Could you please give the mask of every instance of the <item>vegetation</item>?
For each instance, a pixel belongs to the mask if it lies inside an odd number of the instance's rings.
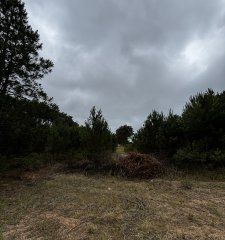
[[[88,119],[85,123],[85,127],[81,127],[81,144],[82,150],[86,155],[88,159],[94,162],[97,166],[103,164],[105,160],[106,161],[108,160],[109,154],[113,151],[114,151],[115,146],[115,142],[113,138],[113,136],[110,130],[109,129],[107,121],[104,118],[100,109],[97,112],[95,107],[93,107],[90,112],[90,115]]]
[[[204,93],[200,93],[190,98],[190,100],[185,106],[182,116],[184,136],[185,136],[184,141],[183,148],[180,149],[175,156],[175,159],[179,161],[187,160],[186,163],[197,165],[206,165],[210,167],[219,167],[224,166],[225,162],[225,154],[224,150],[225,144],[225,91],[221,93],[216,93],[210,89]],[[186,160],[184,156],[182,158],[184,152],[188,152]],[[190,155],[192,155],[192,160],[190,160]]]
[[[225,141],[225,91],[221,93],[216,93],[210,89],[207,92],[198,94],[190,98],[190,101],[186,104],[181,116],[174,115],[170,110],[169,116],[165,116],[161,113],[154,111],[149,115],[142,128],[138,131],[134,137],[134,144],[139,151],[145,153],[160,153],[171,157],[173,156],[174,163],[184,166],[190,167],[194,167],[198,166],[211,168],[224,166],[225,162],[225,151],[224,153]]]
[[[182,138],[182,126],[181,119],[178,115],[174,115],[171,110],[166,118],[163,113],[159,113],[154,110],[147,118],[142,128],[138,131],[134,137],[134,143],[136,147],[140,152],[147,153],[165,153],[171,156],[176,150],[180,146]]]
[[[1,15],[0,28],[1,32],[0,41],[0,147],[1,168],[8,168],[10,164],[15,167],[24,166],[24,162],[28,162],[29,155],[31,165],[25,164],[31,168],[33,162],[35,167],[43,164],[36,164],[40,161],[37,156],[47,156],[50,162],[57,159],[64,159],[87,160],[99,168],[111,159],[111,155],[117,144],[123,145],[124,152],[136,150],[142,153],[163,155],[179,166],[192,167],[199,166],[213,168],[225,166],[225,92],[217,93],[210,89],[206,92],[192,96],[185,106],[181,116],[176,115],[170,110],[167,116],[154,110],[147,118],[142,128],[137,131],[133,138],[133,143],[129,142],[133,134],[133,127],[125,125],[119,127],[114,135],[110,130],[107,122],[104,118],[101,111],[93,107],[89,117],[84,126],[80,126],[69,116],[61,111],[43,91],[39,81],[43,76],[52,70],[53,64],[50,60],[46,60],[39,56],[42,45],[39,40],[39,33],[33,30],[28,23],[27,15],[24,4],[21,0],[13,0],[9,1],[2,1],[0,5]]]
[[[47,239],[51,240],[70,239],[122,239],[193,239],[224,239],[224,230],[225,218],[224,207],[225,183],[216,181],[196,181],[194,175],[188,177],[192,180],[179,180],[179,178],[167,179],[155,179],[151,181],[129,181],[123,178],[105,176],[86,176],[78,174],[57,174],[48,170],[46,175],[28,175],[23,177],[21,181],[13,181],[9,184],[4,181],[0,181],[0,236],[4,239]],[[29,182],[31,177],[33,185]]]
[[[35,100],[22,99],[18,99],[8,96],[0,98],[2,110],[0,130],[1,138],[0,137],[1,154],[8,157],[13,156],[23,156],[34,152],[37,153],[41,153],[45,152],[50,153],[62,152],[72,148],[76,148],[79,144],[78,139],[74,139],[79,137],[77,131],[78,124],[74,123],[71,117],[59,111],[58,107],[54,104],[46,102],[39,102]]]
[[[127,125],[122,125],[124,126],[120,126],[116,131],[116,135],[117,143],[123,145],[125,145],[129,143],[129,137],[130,139],[133,135],[133,129],[132,127]]]
[[[37,80],[41,79],[46,74],[50,72],[54,64],[49,60],[39,56],[39,52],[42,48],[42,45],[39,41],[39,35],[37,31],[34,31],[28,23],[27,13],[25,9],[24,4],[21,0],[8,0],[0,2],[0,44],[0,96],[10,95],[18,98],[26,96],[32,98],[38,99],[39,98],[47,99],[47,95],[43,91]]]
[[[217,94],[212,90],[192,96],[179,117],[170,110],[168,116],[154,110],[150,113],[142,127],[134,135],[132,126],[123,125],[119,127],[114,135],[111,131],[108,124],[101,111],[93,107],[83,127],[75,122],[72,117],[63,112],[43,90],[39,80],[52,69],[54,63],[39,56],[42,45],[39,41],[39,33],[33,30],[29,24],[24,4],[21,0],[0,1],[0,239],[200,239],[224,239],[224,202],[225,186],[224,182],[225,152],[225,91]],[[108,172],[107,176],[86,176],[78,174],[64,174],[66,162],[67,166],[66,170],[83,170],[87,175],[91,172]],[[60,174],[55,169],[60,165]],[[191,175],[184,172],[191,169]],[[133,178],[133,181],[128,181],[126,177]],[[139,181],[145,178],[152,181]],[[194,174],[197,168],[199,174]]]
[[[42,48],[42,44],[39,41],[39,35],[37,31],[34,31],[28,23],[27,13],[24,4],[21,0],[12,0],[10,1],[1,1],[0,6],[1,15],[0,28],[0,124],[0,156],[1,162],[0,167],[6,169],[12,167],[24,167],[24,162],[28,163],[28,158],[30,158],[30,167],[37,166],[37,156],[48,156],[49,160],[61,158],[66,155],[67,159],[81,151],[85,157],[91,158],[97,165],[106,152],[111,152],[115,141],[106,121],[103,117],[101,111],[97,111],[93,107],[89,118],[84,127],[80,127],[71,117],[60,111],[57,105],[53,103],[51,98],[43,91],[39,81],[43,76],[51,71],[53,64],[50,60],[46,60],[39,56],[39,52]]]

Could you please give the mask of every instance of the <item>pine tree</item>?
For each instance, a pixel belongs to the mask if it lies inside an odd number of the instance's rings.
[[[104,118],[101,109],[97,111],[95,107],[93,107],[90,112],[90,116],[89,117],[85,123],[85,127],[82,134],[81,138],[83,148],[86,152],[88,156],[87,157],[98,165],[100,165],[102,161],[105,161],[108,156],[107,153],[111,152],[113,148],[112,134],[110,130],[107,122]]]
[[[39,52],[42,48],[42,44],[40,42],[38,31],[34,31],[28,23],[28,18],[24,3],[20,0],[1,0],[0,3],[0,95],[3,96],[8,95],[16,97],[25,97],[47,99],[47,96],[44,92],[38,80],[44,77],[44,75],[50,72],[53,66],[52,62],[39,56]]]

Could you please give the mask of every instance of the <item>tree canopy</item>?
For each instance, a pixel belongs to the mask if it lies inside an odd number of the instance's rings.
[[[128,143],[129,142],[129,138],[133,135],[133,129],[132,127],[127,125],[122,125],[124,126],[120,126],[116,131],[116,135],[117,143],[120,144],[124,145]]]
[[[83,128],[82,129],[82,133],[81,138],[82,146],[88,157],[90,158],[98,164],[102,159],[102,157],[105,157],[105,153],[110,152],[113,150],[113,136],[110,130],[107,122],[103,116],[101,110],[97,110],[94,106],[90,112],[90,113],[89,117],[85,123],[85,127]]]
[[[39,56],[39,52],[42,48],[42,44],[40,42],[38,31],[34,31],[28,23],[28,18],[24,3],[20,0],[2,0],[0,3],[0,95],[8,95],[16,97],[24,97],[24,96],[37,99],[40,98],[47,99],[47,95],[44,92],[40,84],[37,80],[43,78],[43,76],[51,71],[53,66],[52,61]]]

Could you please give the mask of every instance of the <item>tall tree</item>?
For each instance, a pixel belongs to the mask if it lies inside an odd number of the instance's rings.
[[[113,138],[107,122],[103,116],[101,110],[97,111],[95,107],[93,107],[90,112],[90,116],[89,117],[85,123],[85,128],[84,126],[81,138],[82,146],[84,150],[87,154],[89,159],[91,159],[95,164],[99,165],[101,162],[106,160],[105,157],[107,157],[107,153],[111,152],[113,148]]]
[[[128,140],[133,134],[133,129],[132,127],[127,125],[122,125],[124,126],[120,126],[116,131],[116,135],[117,141],[118,144],[122,144],[123,145],[128,143],[130,141]]]
[[[154,110],[149,115],[144,123],[143,127],[138,130],[134,137],[134,143],[136,147],[140,152],[147,153],[160,152],[163,148],[165,141],[165,137],[163,132],[164,130],[165,116],[161,113],[158,112]]]
[[[47,99],[47,95],[44,93],[40,83],[36,80],[43,78],[44,75],[50,72],[53,66],[52,61],[39,56],[39,52],[42,48],[42,44],[40,42],[38,31],[34,31],[28,23],[28,18],[24,3],[20,0],[1,0],[0,3],[0,95],[8,95],[18,97],[22,97],[26,96],[32,98],[40,98]]]

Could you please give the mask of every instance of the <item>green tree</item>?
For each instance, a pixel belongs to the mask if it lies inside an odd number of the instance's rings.
[[[79,126],[76,122],[70,121],[68,121],[68,118],[59,118],[52,124],[48,137],[48,146],[50,151],[53,155],[61,153],[65,153],[78,151],[80,147]]]
[[[34,31],[28,23],[28,19],[24,4],[21,0],[2,0],[0,3],[0,95],[8,95],[18,97],[28,96],[29,97],[38,99],[39,98],[47,99],[47,96],[44,92],[40,84],[37,80],[43,78],[44,75],[50,72],[54,64],[49,60],[39,56],[39,52],[42,48],[42,45],[39,41],[39,36],[38,31]]]
[[[162,150],[165,143],[165,139],[163,131],[164,129],[164,124],[165,118],[163,114],[164,113],[159,113],[155,110],[151,113],[150,113],[142,128],[138,130],[134,137],[134,144],[137,149],[141,152],[146,153],[160,152]]]
[[[79,127],[77,123],[75,123],[71,117],[64,113],[60,112],[57,105],[47,102],[40,102],[36,100],[18,99],[8,96],[0,97],[0,104],[2,107],[2,111],[0,129],[0,155],[13,156],[11,155],[23,156],[33,152],[38,153],[50,152],[55,154],[60,153],[64,153],[68,151],[77,149],[79,146]]]
[[[179,164],[190,166],[200,165],[209,166],[218,166],[225,165],[225,150],[224,152],[225,144],[225,92],[219,93],[215,93],[212,89],[208,89],[208,91],[201,93],[199,93],[191,97],[188,103],[186,103],[182,116],[182,123],[185,137],[183,146],[176,153],[175,158]]]
[[[181,118],[177,115],[174,115],[170,109],[168,116],[164,116],[163,113],[158,113],[157,111],[153,111],[148,117],[143,126],[134,136],[134,144],[139,151],[146,153],[162,153],[170,156],[174,154],[183,141],[183,131]]]
[[[182,122],[182,118],[179,116],[175,114],[173,114],[172,110],[170,110],[168,115],[165,118],[163,126],[163,132],[165,140],[163,150],[164,148],[164,153],[165,153],[170,156],[174,155],[178,148],[181,147],[184,141],[183,127]]]
[[[120,144],[124,145],[130,142],[129,141],[128,139],[131,137],[132,137],[133,133],[133,129],[132,127],[127,125],[122,125],[124,126],[120,126],[116,131],[116,135],[117,143]]]
[[[93,161],[96,165],[100,165],[103,161],[107,161],[108,153],[111,153],[113,149],[113,137],[108,125],[107,121],[104,118],[101,109],[97,111],[95,107],[93,107],[90,112],[90,116],[89,117],[85,123],[85,127],[81,129],[81,142],[83,149],[86,153],[88,158]]]
[[[199,93],[193,96],[191,96],[189,102],[186,103],[184,110],[182,114],[182,118],[185,132],[186,138],[189,143],[193,141],[197,141],[200,139],[208,137],[211,138],[215,128],[216,128],[215,123],[215,117],[219,114],[215,111],[214,107],[218,97],[216,95],[213,90],[209,89],[208,90],[208,91],[204,93]],[[206,150],[207,146],[205,146],[202,150]]]

